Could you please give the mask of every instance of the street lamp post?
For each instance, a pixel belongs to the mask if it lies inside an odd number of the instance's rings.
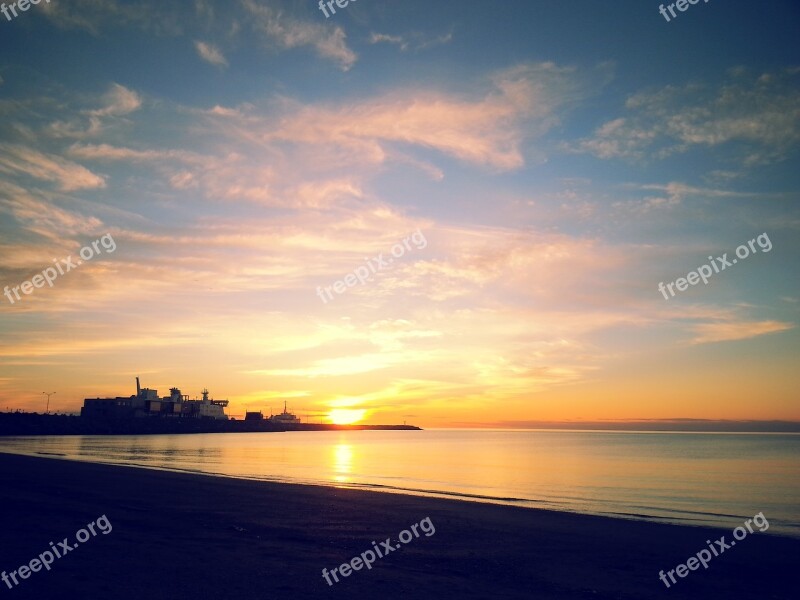
[[[52,392],[48,393],[46,392],[42,392],[43,394],[47,396],[47,403],[46,414],[49,414],[49,406],[50,396],[56,394],[56,392]]]

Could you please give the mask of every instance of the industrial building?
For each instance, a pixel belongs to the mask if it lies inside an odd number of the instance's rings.
[[[189,399],[188,395],[183,395],[179,388],[170,388],[170,395],[159,399],[157,390],[140,387],[139,377],[136,377],[136,396],[126,397],[85,399],[81,412],[82,417],[108,420],[150,417],[171,418],[186,418],[228,420],[223,408],[228,406],[228,400],[210,400],[208,390],[204,388],[201,399]]]

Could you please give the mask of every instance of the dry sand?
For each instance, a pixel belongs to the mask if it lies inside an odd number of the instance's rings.
[[[36,572],[11,590],[0,582],[0,593],[10,598],[179,600],[194,598],[224,599],[387,598],[454,598],[631,599],[668,598],[785,599],[797,597],[796,572],[800,559],[800,541],[757,532],[712,561],[709,570],[694,571],[668,590],[658,578],[659,569],[670,570],[703,548],[706,541],[731,532],[483,504],[322,487],[268,483],[0,454],[2,523],[0,530],[0,569],[11,572],[68,536],[73,543],[76,530],[105,514],[114,528],[108,535],[97,535],[54,563],[51,571]],[[332,569],[368,549],[429,516],[437,531],[431,537],[422,536],[376,562],[372,570],[361,570],[329,587],[321,575],[322,568]]]

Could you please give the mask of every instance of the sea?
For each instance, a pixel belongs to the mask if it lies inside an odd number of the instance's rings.
[[[412,494],[654,521],[733,528],[761,512],[770,523],[769,533],[800,537],[800,434],[633,432],[542,430],[471,430],[433,429],[420,431],[345,431],[129,436],[61,436],[0,438],[0,452],[268,481],[367,489],[390,493]]]

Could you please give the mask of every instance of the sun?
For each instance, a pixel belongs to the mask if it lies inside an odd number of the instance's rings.
[[[338,408],[330,411],[328,415],[329,420],[334,424],[341,425],[347,425],[356,423],[362,419],[366,411],[363,409],[344,409]]]

